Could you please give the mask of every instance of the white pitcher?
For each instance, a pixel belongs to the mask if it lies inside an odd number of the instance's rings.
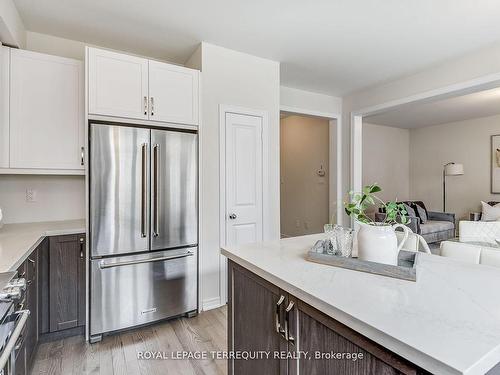
[[[360,228],[357,235],[358,249],[358,258],[363,260],[393,265],[398,265],[398,254],[406,241],[410,232],[409,228],[402,224],[386,225],[371,225],[360,223]],[[395,228],[403,228],[404,232],[404,236],[399,245],[395,232]]]

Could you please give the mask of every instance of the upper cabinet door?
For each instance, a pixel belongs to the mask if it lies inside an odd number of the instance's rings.
[[[0,46],[0,168],[9,168],[9,102],[10,58],[10,48],[2,46]]]
[[[80,61],[21,50],[11,49],[10,101],[10,168],[28,168],[68,170],[83,169],[82,156],[84,120],[83,88],[83,65]]]
[[[198,97],[199,71],[174,65],[149,60],[149,94],[150,98],[149,119],[156,121],[194,125],[198,125]]]
[[[141,58],[99,49],[88,48],[88,110],[90,114],[113,116],[140,119],[148,119],[148,60]]]

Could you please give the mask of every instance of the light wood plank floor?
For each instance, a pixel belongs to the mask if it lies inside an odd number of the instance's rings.
[[[31,374],[70,375],[88,374],[117,375],[128,374],[153,375],[174,374],[178,375],[191,374],[227,374],[227,364],[225,360],[204,359],[148,360],[138,358],[138,352],[153,351],[165,352],[169,354],[173,351],[221,351],[227,349],[227,336],[226,332],[227,310],[225,306],[221,308],[204,312],[193,318],[181,318],[123,333],[105,337],[101,342],[92,345],[85,342],[82,336],[68,338],[61,340],[40,344],[36,356]]]

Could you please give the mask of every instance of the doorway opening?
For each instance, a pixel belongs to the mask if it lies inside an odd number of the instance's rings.
[[[281,111],[280,116],[280,234],[282,238],[298,236],[322,232],[325,223],[337,223],[337,187],[336,183],[337,167],[337,120],[332,118],[308,115],[285,111]]]

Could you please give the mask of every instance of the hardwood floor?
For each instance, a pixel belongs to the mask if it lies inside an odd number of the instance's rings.
[[[172,352],[181,351],[198,352],[222,351],[227,349],[227,307],[221,308],[204,312],[193,318],[181,318],[123,333],[105,337],[100,343],[92,344],[87,343],[82,336],[72,337],[39,345],[31,374],[69,375],[86,374],[120,375],[125,374],[155,375],[172,374],[180,375],[189,374],[227,374],[227,361],[214,359],[209,354],[207,359],[140,359],[141,355],[147,356],[146,351],[157,352],[162,352],[170,356]]]

